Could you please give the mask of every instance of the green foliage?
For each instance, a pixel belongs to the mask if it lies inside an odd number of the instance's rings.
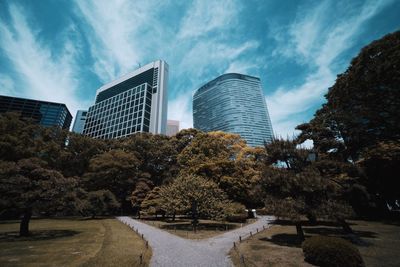
[[[120,149],[114,149],[98,155],[90,160],[89,171],[85,175],[86,188],[90,191],[104,190],[108,190],[112,192],[123,206],[123,208],[130,206],[128,202],[131,191],[138,179],[141,178],[141,173],[139,169],[141,162],[136,158],[134,154],[126,152]]]
[[[93,218],[97,215],[113,214],[114,211],[120,207],[120,205],[116,199],[114,195],[114,194],[107,190],[100,190],[96,191],[88,192],[86,200],[87,202],[85,209],[84,207],[84,212],[87,213],[91,214]]]
[[[176,176],[177,172],[176,165],[176,160],[177,154],[176,150],[168,136],[160,135],[155,135],[148,133],[140,133],[121,139],[120,148],[131,154],[139,160],[140,164],[138,167],[143,174],[141,175],[148,178],[154,185],[158,186]]]
[[[261,160],[265,154],[263,149],[250,148],[246,146],[245,141],[238,135],[220,132],[213,132],[209,133],[197,133],[186,147],[181,152],[178,156],[178,161],[182,175],[193,175],[200,176],[213,181],[228,195],[229,199],[249,206],[256,205],[256,197],[252,193],[252,189],[255,184],[259,183],[261,175]]]
[[[384,200],[391,202],[397,199],[400,199],[400,193],[398,189],[398,178],[400,171],[400,140],[395,140],[391,141],[380,142],[375,145],[368,148],[362,153],[362,159],[358,163],[365,175],[365,183],[367,187],[372,189],[380,195],[381,195]]]
[[[378,40],[363,48],[358,56],[353,59],[349,68],[337,78],[336,82],[329,90],[326,96],[327,102],[316,114],[313,120],[308,123],[297,127],[303,132],[300,136],[301,140],[312,139],[317,150],[327,152],[333,149],[334,153],[341,152],[346,159],[350,155],[353,160],[357,160],[364,149],[381,141],[400,139],[400,118],[398,114],[400,107],[400,90],[398,85],[400,81],[400,71],[398,67],[400,63],[400,30]]]
[[[62,212],[64,207],[68,206],[67,199],[77,183],[74,178],[65,178],[62,174],[57,171],[53,170],[47,168],[47,164],[43,161],[37,158],[30,158],[26,159],[22,159],[17,162],[0,161],[0,209],[1,213],[8,211],[12,211],[24,217],[21,223],[20,234],[24,236],[29,235],[29,223],[32,213],[40,213],[38,212],[53,213]]]
[[[224,211],[225,206],[228,202],[226,195],[213,181],[197,176],[190,175],[188,176],[179,176],[171,183],[160,188],[159,196],[160,195],[162,209],[166,211],[169,214],[191,214],[192,204],[195,200],[197,203],[198,214],[200,218],[219,218],[224,217],[225,212]]]
[[[358,212],[365,213],[371,213],[373,206],[383,208],[383,204],[399,198],[399,194],[393,189],[399,172],[397,168],[399,161],[395,151],[400,139],[400,117],[397,113],[400,109],[400,69],[400,30],[387,35],[363,48],[357,57],[353,59],[348,69],[342,74],[338,76],[336,82],[329,90],[326,96],[327,102],[316,113],[314,117],[310,122],[297,126],[301,133],[298,139],[299,143],[311,138],[318,156],[325,159],[345,164],[354,163],[361,169],[362,173],[357,175],[353,171],[344,173],[353,178],[349,185],[349,198]],[[366,206],[360,203],[367,201]],[[350,192],[357,192],[356,196]]]
[[[156,215],[160,214],[164,215],[165,213],[165,209],[164,211],[162,207],[163,205],[163,201],[160,195],[161,188],[159,187],[154,187],[146,196],[145,198],[140,205],[141,210],[146,214],[151,215]]]
[[[293,141],[275,140],[270,144],[266,145],[267,155],[260,191],[264,195],[265,207],[270,213],[280,217],[285,217],[295,221],[300,221],[302,216],[306,216],[311,220],[315,220],[318,218],[341,219],[348,217],[352,211],[342,199],[343,189],[336,179],[342,174],[340,173],[331,177],[321,171],[327,169],[315,162],[308,161],[308,156],[311,150],[296,148],[296,143]]]
[[[305,258],[305,261],[318,266],[331,267],[340,267],[344,266],[351,267],[363,267],[364,265],[362,258],[359,251],[354,245],[347,241],[343,239],[339,238],[322,236],[314,236],[310,238],[303,242],[302,247]]]

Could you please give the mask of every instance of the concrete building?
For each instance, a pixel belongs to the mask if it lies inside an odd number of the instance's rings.
[[[167,108],[167,104],[168,64],[161,60],[157,60],[146,65],[124,76],[101,87],[97,91],[95,104],[89,108],[83,134],[93,137],[105,139],[125,137],[138,132],[148,132],[156,134],[166,134]]]
[[[263,93],[260,78],[234,73],[228,73],[220,76],[204,85],[195,91],[193,98],[193,112],[194,128],[207,132],[212,131],[221,131],[238,134],[247,141],[247,144],[251,146],[264,146],[264,141],[269,142],[273,139],[273,131],[267,107]]]
[[[64,129],[69,129],[72,120],[72,116],[65,104],[45,101],[14,97],[0,95],[0,113],[9,112],[16,112],[20,113],[22,117],[26,118],[30,118],[41,125],[50,127],[55,125]]]
[[[176,135],[179,131],[180,124],[179,121],[173,120],[167,120],[167,126],[166,135],[168,136],[172,136]]]
[[[87,117],[87,110],[78,110],[76,114],[76,115],[73,126],[72,131],[73,132],[82,134],[84,129],[85,122]]]

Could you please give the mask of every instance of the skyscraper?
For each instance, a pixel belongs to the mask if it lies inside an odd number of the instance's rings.
[[[172,136],[176,135],[179,131],[179,121],[173,120],[167,120],[167,128],[166,135],[168,136]]]
[[[167,108],[167,100],[168,64],[161,60],[157,60],[146,65],[118,79],[100,87],[97,91],[95,104],[89,108],[83,134],[93,137],[105,139],[125,137],[137,132],[148,132],[156,134],[166,134]]]
[[[204,85],[195,91],[193,98],[193,112],[194,128],[207,132],[212,131],[221,131],[239,134],[245,139],[250,146],[263,146],[264,141],[268,142],[272,140],[273,136],[273,132],[267,107],[262,90],[261,82],[259,78],[241,74],[233,73],[229,73],[220,76]]]
[[[72,132],[78,133],[82,134],[84,129],[85,122],[87,117],[87,110],[78,110],[76,114],[72,130]]]
[[[46,126],[56,126],[60,127],[64,129],[69,129],[72,120],[72,116],[65,104],[36,100],[15,97],[5,96],[0,96],[0,113],[7,112],[19,112],[22,117],[32,119],[41,125]]]

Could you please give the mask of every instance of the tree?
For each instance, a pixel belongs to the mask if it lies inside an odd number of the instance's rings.
[[[345,218],[351,213],[351,209],[342,198],[342,187],[337,181],[333,181],[330,177],[322,175],[318,166],[309,159],[310,150],[297,148],[294,141],[276,140],[271,143],[266,145],[267,154],[265,167],[261,184],[261,191],[264,195],[265,202],[265,206],[272,214],[292,220],[296,225],[297,232],[300,239],[304,239],[301,222],[302,216],[306,216],[311,221],[316,221],[317,218],[326,218],[339,220],[343,223]]]
[[[219,218],[224,217],[224,206],[228,203],[226,195],[213,181],[198,176],[191,175],[187,176],[178,176],[171,184],[162,186],[159,193],[162,205],[162,209],[168,213],[173,215],[178,214],[192,214],[192,206],[194,202],[197,204],[197,210],[200,218]]]
[[[361,178],[353,179],[349,195],[356,210],[371,213],[371,207],[378,206],[385,207],[386,200],[390,202],[394,195],[390,192],[393,178],[386,170],[387,165],[396,166],[396,157],[387,161],[378,159],[385,154],[386,160],[388,155],[396,156],[389,151],[383,152],[383,147],[392,147],[400,138],[400,118],[397,113],[400,108],[400,72],[399,68],[400,62],[400,31],[387,35],[363,48],[357,57],[352,60],[350,66],[343,74],[339,75],[335,83],[329,90],[326,96],[327,102],[316,113],[313,119],[309,122],[298,126],[297,129],[301,130],[299,137],[300,143],[310,138],[314,143],[314,148],[318,156],[327,160],[335,161],[347,165],[352,163],[363,170],[363,174],[357,174]],[[370,201],[376,203],[373,205],[359,205]],[[353,170],[349,176],[355,177]],[[377,157],[375,161],[370,160]]]
[[[192,175],[201,176],[207,179],[213,180],[219,187],[227,193],[229,198],[236,201],[246,204],[250,203],[247,195],[250,183],[257,182],[257,171],[253,169],[257,164],[249,164],[256,156],[257,152],[250,156],[252,150],[249,150],[245,142],[239,135],[221,132],[212,132],[210,133],[198,133],[190,143],[181,152],[178,156],[178,162],[181,168],[181,175]]]
[[[156,215],[160,214],[164,217],[166,212],[167,211],[163,210],[163,202],[160,195],[161,188],[159,187],[154,187],[146,196],[144,200],[141,202],[140,207],[142,211],[149,215],[153,215],[158,216]]]
[[[400,199],[400,193],[398,189],[398,178],[400,171],[400,140],[395,140],[393,141],[388,141],[380,142],[364,151],[358,164],[362,169],[365,181],[363,183],[367,185],[367,188],[373,188],[379,201],[384,205],[393,205],[396,200]]]
[[[91,214],[92,218],[95,218],[96,215],[102,215],[115,212],[116,209],[120,207],[120,205],[116,199],[113,193],[108,190],[99,190],[97,191],[92,191],[87,193],[86,200],[86,205],[84,209],[84,212]]]
[[[139,168],[143,173],[147,173],[149,178],[154,185],[158,186],[171,179],[176,176],[177,172],[176,159],[177,153],[168,136],[160,135],[154,135],[150,133],[138,133],[121,140],[120,148],[131,153],[139,160],[141,164]]]
[[[88,171],[90,160],[97,155],[105,152],[111,148],[111,144],[107,144],[106,140],[92,138],[87,136],[70,132],[67,139],[66,145],[63,151],[58,159],[59,163],[59,168],[65,176],[83,176],[86,171]]]
[[[135,188],[131,195],[131,203],[133,208],[140,218],[141,212],[140,214],[141,209],[141,205],[144,200],[145,200],[146,196],[151,190],[154,187],[152,183],[149,179],[140,179],[136,184]]]
[[[43,161],[37,158],[30,158],[28,159],[22,159],[17,162],[0,161],[0,202],[1,212],[8,210],[13,210],[22,216],[20,227],[20,236],[25,236],[29,235],[29,223],[33,213],[46,212],[54,212],[61,211],[69,203],[65,203],[65,198],[68,194],[76,186],[77,182],[74,178],[66,178],[58,171],[47,169],[47,164]]]
[[[35,138],[39,130],[39,126],[28,120],[24,120],[20,119],[20,114],[16,113],[2,113],[0,116],[0,159],[7,161],[17,161],[21,159],[35,156],[36,153],[35,148]]]
[[[400,108],[400,72],[399,68],[400,62],[400,30],[378,40],[363,48],[358,56],[353,59],[349,68],[337,78],[336,82],[329,90],[326,96],[327,102],[316,114],[313,120],[307,125],[298,126],[303,131],[302,135],[313,140],[317,150],[327,143],[321,142],[324,138],[335,141],[342,141],[347,155],[352,157],[353,161],[358,160],[363,150],[380,142],[400,139],[400,118],[397,113]],[[322,150],[330,150],[329,145]],[[330,148],[336,148],[336,143]]]
[[[108,190],[114,194],[121,205],[122,211],[130,210],[130,205],[129,200],[132,188],[133,188],[137,180],[142,177],[142,173],[139,169],[141,162],[137,159],[133,153],[129,153],[119,149],[114,149],[98,155],[91,159],[89,165],[89,170],[85,175],[86,187],[87,191]]]

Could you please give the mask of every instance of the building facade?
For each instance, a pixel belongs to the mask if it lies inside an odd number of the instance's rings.
[[[72,130],[72,132],[78,133],[82,134],[84,129],[85,122],[87,117],[87,110],[78,110],[76,114]]]
[[[0,113],[9,112],[16,112],[20,113],[22,117],[26,118],[30,118],[41,125],[50,127],[55,126],[60,127],[64,129],[69,129],[72,120],[72,116],[65,104],[44,101],[21,98],[16,97],[4,96],[0,96]]]
[[[195,91],[193,98],[193,116],[194,128],[207,132],[212,131],[221,131],[238,134],[247,141],[247,144],[251,146],[263,146],[265,142],[270,142],[273,138],[273,130],[263,92],[261,82],[259,78],[241,74],[233,73],[228,73],[220,76],[204,85]]]
[[[155,134],[166,134],[167,108],[167,99],[168,65],[165,61],[159,60],[150,63],[118,79],[103,86],[97,90],[95,104],[89,108],[83,134],[96,138],[108,139],[124,137],[139,132],[149,132]]]
[[[167,126],[166,135],[168,136],[172,136],[176,135],[179,131],[180,124],[179,121],[173,120],[167,120]]]

